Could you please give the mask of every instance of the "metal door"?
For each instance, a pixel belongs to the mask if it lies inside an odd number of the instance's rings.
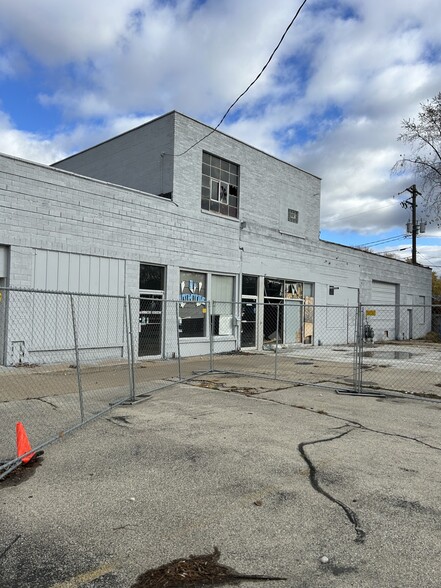
[[[257,308],[257,297],[253,297],[242,297],[241,316],[241,348],[256,348]]]

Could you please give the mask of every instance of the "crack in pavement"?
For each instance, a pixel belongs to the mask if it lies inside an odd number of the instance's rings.
[[[56,411],[58,408],[58,406],[57,406],[51,402],[47,400],[43,397],[36,397],[35,400],[38,400],[44,403],[48,404],[54,408]]]
[[[357,421],[344,417],[333,414],[321,409],[308,408],[302,405],[296,405],[265,397],[259,396],[259,400],[266,401],[307,411],[321,416],[325,416],[342,421],[349,425],[350,424],[355,425],[357,428],[378,434],[395,437],[416,442],[434,450],[441,451],[441,447],[433,445],[415,437],[407,435],[374,429],[367,426]]]
[[[2,558],[9,550],[21,537],[20,533],[19,535],[16,536],[14,540],[12,540],[9,544],[3,551],[0,555],[0,558]]]
[[[309,470],[309,478],[312,488],[327,498],[327,499],[341,507],[344,511],[347,517],[353,526],[356,532],[356,537],[355,541],[358,543],[364,543],[366,536],[366,534],[361,527],[357,514],[343,502],[337,498],[336,498],[320,486],[317,476],[317,469],[305,451],[306,446],[332,441],[341,438],[355,429],[352,428],[335,436],[306,442],[301,442],[298,446],[298,450],[301,456],[308,466]]]
[[[283,402],[270,398],[259,395],[253,395],[257,399],[295,408],[308,411],[318,415],[325,416],[344,422],[345,424],[334,429],[337,430],[353,425],[351,428],[335,436],[311,441],[302,442],[298,444],[297,448],[302,458],[309,468],[309,479],[313,489],[327,498],[327,499],[341,507],[349,520],[354,527],[356,534],[355,542],[363,544],[366,538],[366,533],[361,527],[357,514],[343,502],[332,495],[320,486],[317,476],[317,469],[314,464],[305,451],[305,447],[315,444],[329,442],[341,438],[356,429],[356,428],[378,434],[395,437],[415,442],[434,450],[441,451],[441,447],[430,444],[412,436],[373,429],[357,421],[329,413],[321,409],[317,410],[315,409]],[[266,390],[265,393],[273,392],[277,390]],[[229,391],[239,393],[241,392],[229,389]]]

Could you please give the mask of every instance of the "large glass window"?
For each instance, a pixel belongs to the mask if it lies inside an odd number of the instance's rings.
[[[211,282],[211,298],[213,302],[212,321],[213,335],[233,335],[233,315],[234,287],[234,278],[230,276],[225,276],[213,275]]]
[[[202,209],[221,214],[226,216],[238,218],[239,193],[239,166],[217,157],[204,152],[202,160],[202,176],[201,203]]]
[[[180,276],[180,309],[179,313],[180,323],[180,337],[204,337],[206,333],[206,284],[207,278],[206,274],[186,271],[181,271]]]

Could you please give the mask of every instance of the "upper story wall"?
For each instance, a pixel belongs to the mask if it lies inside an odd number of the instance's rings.
[[[201,209],[202,155],[206,152],[231,162],[239,166],[239,220],[251,225],[253,233],[272,237],[276,234],[286,234],[303,239],[317,241],[319,236],[320,196],[320,179],[304,171],[220,132],[215,131],[183,155],[179,155],[210,132],[211,128],[176,112],[175,125],[175,152],[174,185],[174,200],[180,206],[184,206],[196,216],[214,214]],[[297,222],[289,222],[288,217],[288,209],[297,212]],[[231,222],[227,216],[225,222]]]
[[[272,237],[274,233],[291,235],[303,239],[317,241],[319,234],[320,200],[320,180],[312,175],[218,131],[210,133],[211,128],[179,113],[173,112],[55,164],[53,166],[86,176],[156,194],[173,193],[173,199],[177,206],[185,207],[188,214],[197,219],[208,212],[201,208],[202,158],[204,151],[236,164],[239,168],[239,206],[238,219],[252,224],[254,232]],[[187,149],[208,134],[210,135],[185,153]]]
[[[162,153],[173,153],[174,137],[174,113],[170,113],[143,125],[56,163],[52,166],[93,178],[157,195],[170,193],[173,189],[173,158],[161,156]]]

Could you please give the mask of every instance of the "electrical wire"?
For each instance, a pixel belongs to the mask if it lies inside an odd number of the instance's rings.
[[[229,107],[224,114],[217,125],[204,136],[193,144],[180,154],[164,154],[176,157],[180,157],[184,155],[200,143],[206,139],[219,128],[233,108],[258,80],[262,75],[272,60],[275,54],[279,48],[288,32],[299,15],[307,0],[303,0],[303,1],[291,21],[288,25],[276,46],[267,61],[258,74],[248,86],[234,101]]]
[[[367,246],[380,245],[384,243],[390,242],[409,237],[409,235],[405,234],[401,234],[403,235],[399,235],[388,238],[378,240],[357,245],[355,246],[358,247],[363,247]]]

